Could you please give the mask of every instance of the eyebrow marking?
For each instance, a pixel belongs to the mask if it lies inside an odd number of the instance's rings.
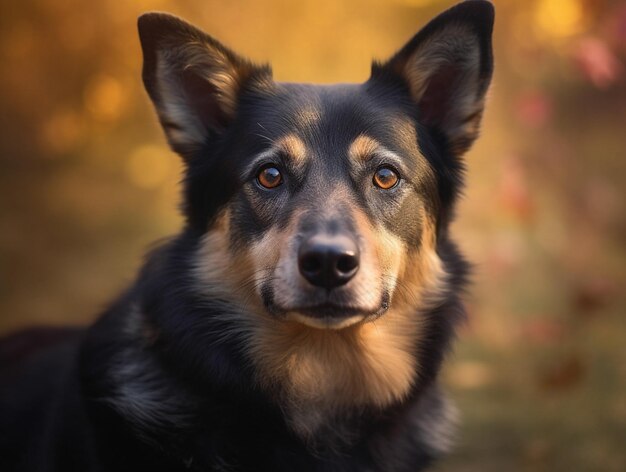
[[[348,158],[355,163],[355,169],[364,168],[371,161],[378,161],[379,165],[386,164],[390,164],[397,168],[402,175],[408,175],[409,171],[400,155],[386,147],[377,140],[365,134],[360,134],[351,144],[348,150]]]
[[[273,148],[284,153],[289,158],[298,163],[304,162],[307,152],[306,145],[299,137],[294,134],[287,134],[276,141]]]
[[[361,134],[350,145],[348,152],[349,158],[356,161],[366,161],[372,158],[376,152],[385,149],[378,141],[366,135]]]
[[[272,145],[264,151],[254,156],[244,169],[240,176],[244,179],[248,178],[251,172],[263,161],[271,160],[272,161],[280,161],[280,154],[286,161],[290,161],[297,169],[304,165],[307,153],[307,149],[303,140],[294,134],[287,134],[275,140],[271,141]]]

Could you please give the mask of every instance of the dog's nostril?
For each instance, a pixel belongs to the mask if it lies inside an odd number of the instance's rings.
[[[308,254],[300,259],[300,269],[308,273],[319,273],[322,269],[323,263],[320,257],[315,254]]]
[[[336,267],[339,272],[343,274],[346,274],[352,271],[358,267],[358,261],[357,257],[353,254],[346,254],[339,257],[337,261]]]

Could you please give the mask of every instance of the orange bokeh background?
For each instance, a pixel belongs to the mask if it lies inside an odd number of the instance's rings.
[[[468,185],[453,232],[477,269],[467,298],[470,317],[442,378],[461,408],[462,418],[457,451],[438,468],[443,471],[626,470],[626,320],[626,195],[626,2],[614,0],[496,0],[497,19],[494,39],[496,70],[480,141],[468,154]],[[34,324],[88,323],[132,279],[145,249],[154,241],[175,232],[181,223],[177,208],[181,162],[167,148],[140,79],[141,57],[135,23],[140,12],[162,9],[185,17],[239,52],[259,62],[271,62],[278,81],[358,82],[367,79],[371,58],[386,58],[435,14],[455,2],[439,0],[265,1],[136,0],[132,1],[27,0],[0,3],[0,334]]]

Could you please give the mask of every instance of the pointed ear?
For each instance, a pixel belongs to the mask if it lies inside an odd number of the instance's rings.
[[[412,99],[417,105],[419,121],[443,134],[452,153],[458,156],[467,151],[477,136],[484,107],[485,95],[491,79],[493,67],[491,40],[494,18],[494,9],[490,2],[480,0],[468,0],[446,11],[434,19],[415,36],[396,54],[384,64],[374,64],[372,68],[372,80],[391,74],[402,79],[407,86]]]
[[[144,57],[143,72],[144,85],[155,106],[161,123],[171,147],[186,159],[190,158],[212,137],[223,131],[235,117],[240,94],[244,89],[258,87],[271,81],[271,70],[266,66],[256,66],[237,55],[203,32],[175,16],[163,13],[147,13],[138,18],[139,34]]]

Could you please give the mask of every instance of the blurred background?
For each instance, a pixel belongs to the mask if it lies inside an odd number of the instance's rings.
[[[496,0],[495,58],[496,71],[481,138],[468,155],[468,186],[454,230],[461,245],[477,267],[467,300],[470,318],[444,371],[444,381],[460,408],[462,418],[457,451],[435,469],[441,471],[626,471],[626,197],[626,2],[613,0]],[[145,250],[153,241],[176,232],[182,222],[177,212],[181,168],[178,158],[168,150],[140,80],[141,55],[134,22],[146,10],[165,10],[183,16],[251,59],[272,62],[277,80],[326,82],[363,81],[368,77],[371,57],[385,59],[430,18],[455,2],[445,0],[275,1],[139,0],[129,1],[27,0],[0,3],[0,335],[33,324],[87,324],[133,277]]]

